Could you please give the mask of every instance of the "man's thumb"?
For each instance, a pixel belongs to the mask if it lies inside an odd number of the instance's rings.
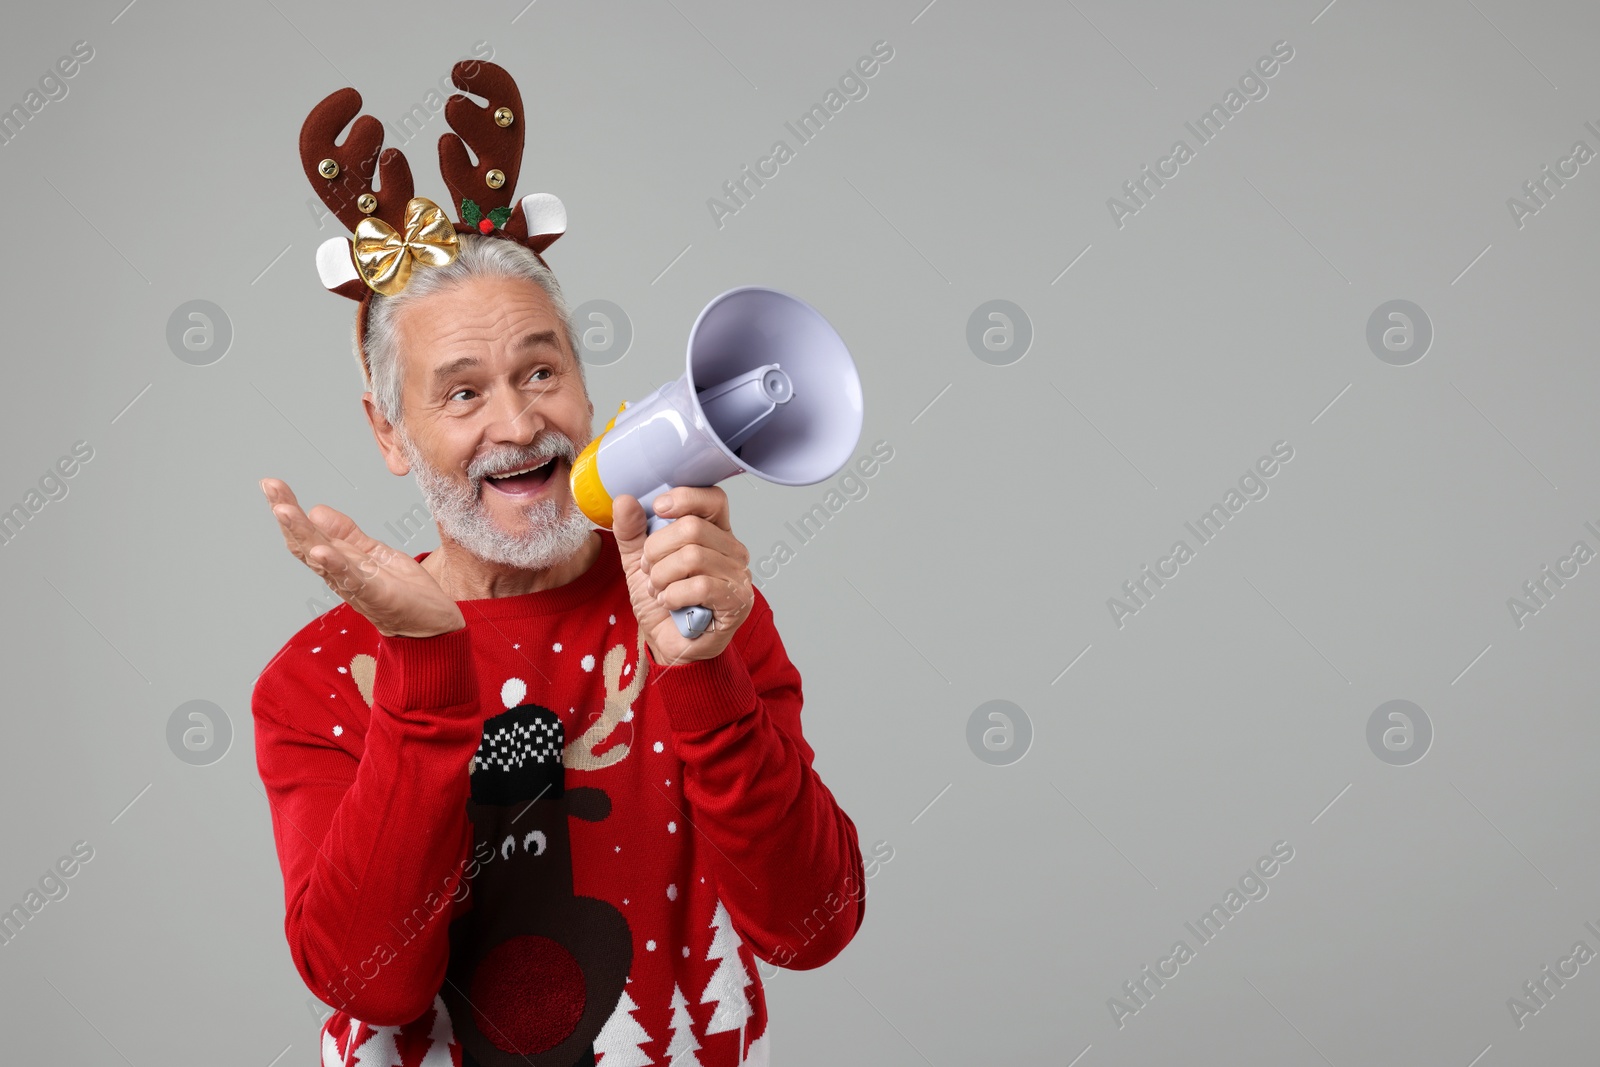
[[[625,562],[636,561],[642,553],[644,541],[647,535],[647,520],[643,507],[634,496],[624,495],[614,499],[612,531],[618,545],[619,553]]]

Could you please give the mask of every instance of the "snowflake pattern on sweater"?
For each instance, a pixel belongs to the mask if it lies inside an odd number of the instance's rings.
[[[600,529],[601,553],[587,572],[564,586],[525,595],[461,602],[467,629],[429,639],[385,638],[345,605],[320,616],[288,642],[258,679],[253,699],[258,767],[267,789],[286,895],[285,930],[296,967],[312,992],[335,1009],[320,1034],[323,1067],[590,1067],[764,1065],[770,1056],[760,965],[816,967],[844,949],[863,919],[864,880],[855,827],[811,767],[813,753],[800,731],[801,688],[763,595],[726,650],[711,660],[667,668],[654,663],[635,621],[613,536]]]

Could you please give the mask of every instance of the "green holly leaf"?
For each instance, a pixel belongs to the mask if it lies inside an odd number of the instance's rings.
[[[491,221],[496,228],[503,228],[512,213],[512,208],[508,206],[493,209],[487,214]]]
[[[463,222],[470,226],[476,227],[482,216],[481,208],[472,200],[464,198],[461,203],[461,215]]]

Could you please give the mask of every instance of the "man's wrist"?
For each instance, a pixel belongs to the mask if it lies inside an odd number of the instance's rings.
[[[688,662],[661,664],[646,643],[652,670],[647,684],[656,690],[666,709],[669,721],[674,730],[697,731],[717,728],[746,714],[757,706],[758,695],[747,668],[737,649],[730,646],[713,656]]]
[[[466,629],[465,623],[447,630],[438,630],[418,632],[394,631],[393,632],[378,628],[379,635],[386,639],[398,637],[403,637],[418,640],[425,640],[433,637],[444,636]]]
[[[716,658],[716,655],[710,656],[690,657],[685,655],[675,659],[670,659],[661,655],[655,648],[652,642],[647,638],[646,645],[651,667],[670,667],[683,666]]]
[[[472,702],[475,698],[469,632],[463,629],[425,637],[381,635],[374,690],[374,703],[397,710],[453,707]]]

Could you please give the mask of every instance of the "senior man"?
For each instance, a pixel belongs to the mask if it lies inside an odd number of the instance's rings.
[[[638,500],[617,497],[612,530],[594,527],[572,500],[567,473],[591,433],[594,412],[559,285],[539,256],[516,240],[462,233],[453,262],[417,272],[396,296],[375,296],[356,339],[370,369],[364,411],[390,472],[413,473],[439,530],[440,549],[412,557],[373,539],[331,506],[303,510],[284,481],[261,481],[289,550],[345,600],[292,637],[258,679],[253,697],[257,752],[285,882],[287,939],[300,976],[335,1011],[322,1026],[323,1063],[592,1065],[768,1063],[767,1015],[759,964],[814,969],[838,955],[860,927],[865,889],[856,829],[817,774],[801,726],[801,676],[786,655],[767,600],[751,583],[748,552],[731,530],[727,495],[719,488],[677,487],[654,505],[676,521],[650,535]],[[712,628],[693,641],[681,637],[668,610],[698,603],[714,612]]]

